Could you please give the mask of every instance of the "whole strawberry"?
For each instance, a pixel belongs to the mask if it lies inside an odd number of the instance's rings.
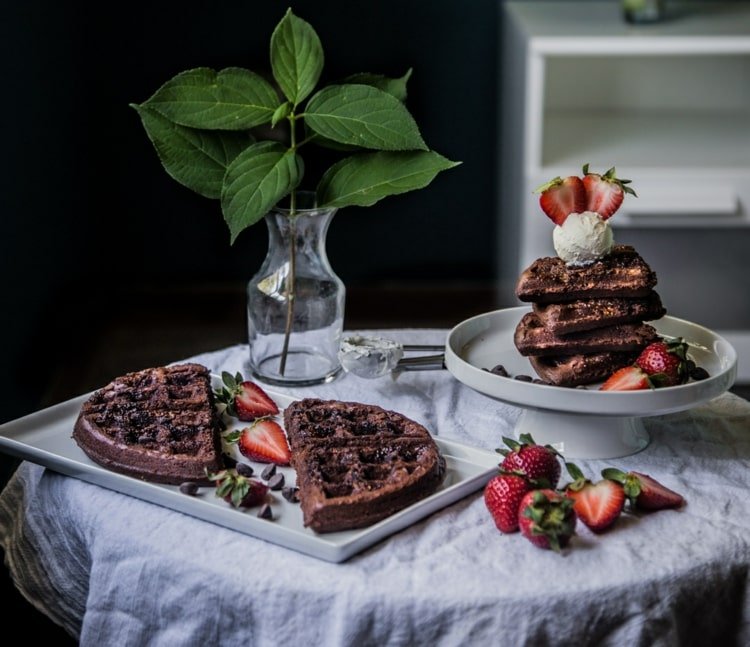
[[[689,369],[687,357],[688,345],[680,337],[674,340],[653,342],[647,346],[636,359],[635,365],[645,372],[654,386],[659,387],[672,386],[685,383],[689,377]]]
[[[531,489],[531,484],[522,476],[502,472],[487,483],[484,490],[484,499],[486,506],[493,518],[496,526],[503,533],[517,532],[519,528],[518,514],[521,501],[526,493]]]
[[[681,507],[684,502],[684,497],[678,493],[668,488],[649,475],[631,471],[626,473],[616,468],[605,468],[601,473],[604,478],[612,480],[622,485],[631,506],[644,510],[656,510]]]
[[[521,501],[519,509],[519,527],[523,536],[538,547],[559,552],[567,545],[570,539],[575,533],[577,518],[573,500],[551,489],[535,489],[526,493]]]
[[[255,479],[243,476],[234,469],[226,469],[218,472],[208,474],[208,478],[215,483],[216,489],[215,494],[235,507],[251,507],[258,506],[264,503],[269,489],[267,485]]]
[[[598,213],[605,220],[613,216],[623,202],[625,192],[637,197],[633,189],[627,186],[631,181],[616,177],[614,166],[603,174],[589,173],[589,165],[585,164],[583,168],[583,183],[586,195],[586,210]]]
[[[500,465],[501,470],[505,472],[516,473],[524,475],[538,485],[552,488],[556,488],[561,474],[561,467],[558,459],[559,453],[552,447],[548,445],[537,445],[529,434],[521,434],[518,441],[506,437],[502,438],[508,448],[496,450],[505,457]]]

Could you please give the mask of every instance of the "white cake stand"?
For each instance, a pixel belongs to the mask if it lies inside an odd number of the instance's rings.
[[[722,337],[702,326],[669,316],[650,323],[664,336],[681,337],[690,345],[689,356],[709,373],[709,378],[673,387],[626,392],[598,391],[599,384],[582,389],[548,386],[495,375],[487,370],[501,363],[512,376],[522,374],[537,377],[529,361],[518,352],[512,339],[516,326],[529,307],[523,306],[485,313],[463,321],[451,330],[446,341],[445,365],[455,378],[477,391],[495,399],[524,408],[515,430],[517,435],[528,432],[538,444],[551,444],[567,458],[606,459],[631,455],[645,448],[649,442],[649,435],[642,423],[642,418],[689,409],[720,395],[731,387],[736,377],[737,355],[733,347]]]

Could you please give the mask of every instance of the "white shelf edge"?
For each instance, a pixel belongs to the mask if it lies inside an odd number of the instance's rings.
[[[634,35],[619,37],[614,36],[598,37],[591,36],[565,37],[534,37],[529,46],[531,53],[542,55],[589,55],[601,57],[616,56],[669,55],[691,56],[696,55],[725,55],[750,53],[750,38],[742,36],[644,36]]]
[[[710,216],[680,217],[676,216],[662,217],[641,217],[633,218],[622,212],[618,217],[618,221],[612,223],[613,229],[667,229],[672,228],[683,229],[719,229],[746,228],[750,227],[750,218],[742,216]]]

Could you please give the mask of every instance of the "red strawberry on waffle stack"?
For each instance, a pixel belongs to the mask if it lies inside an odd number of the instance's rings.
[[[570,213],[581,213],[586,210],[587,198],[583,181],[578,176],[569,176],[565,178],[557,177],[535,189],[535,193],[540,193],[540,205],[544,213],[557,225],[562,225]]]
[[[615,167],[612,167],[603,174],[589,172],[589,164],[585,164],[582,169],[584,176],[582,182],[585,190],[586,200],[585,210],[596,212],[605,220],[610,218],[620,208],[626,193],[637,197],[635,191],[627,185],[631,180],[617,178],[615,174]]]

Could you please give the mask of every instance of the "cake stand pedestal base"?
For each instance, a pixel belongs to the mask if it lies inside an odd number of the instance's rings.
[[[583,415],[533,409],[527,409],[522,413],[515,429],[517,437],[524,433],[530,434],[536,443],[542,445],[549,444],[559,451],[566,459],[608,459],[629,456],[642,450],[649,444],[650,438],[639,417]]]

